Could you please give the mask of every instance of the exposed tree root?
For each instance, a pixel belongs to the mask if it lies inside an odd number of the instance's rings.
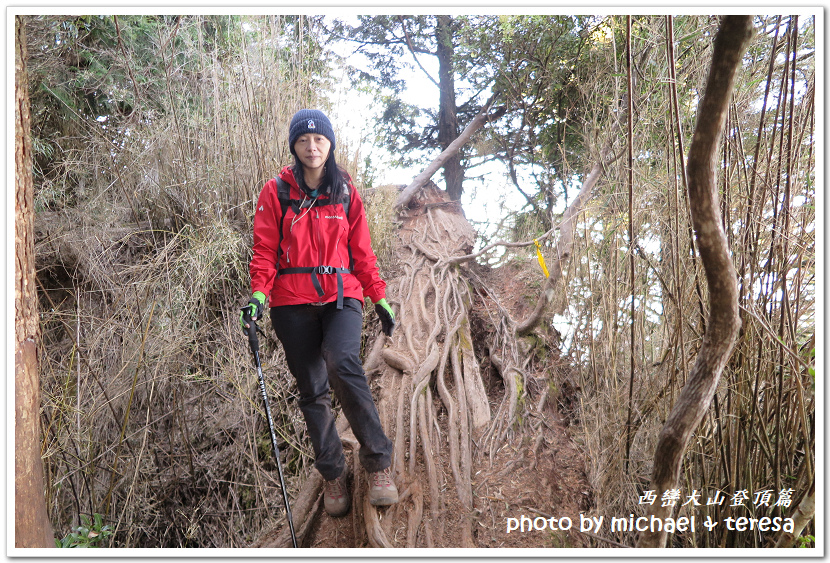
[[[539,424],[526,424],[544,400],[532,405],[524,400],[529,381],[516,339],[515,323],[492,291],[471,280],[471,273],[452,259],[470,253],[476,235],[455,202],[445,202],[441,191],[432,185],[422,189],[404,213],[397,251],[401,274],[388,281],[387,297],[396,309],[399,327],[392,337],[379,336],[369,350],[364,367],[379,390],[377,402],[382,423],[394,444],[393,471],[401,497],[398,504],[384,509],[371,506],[365,493],[365,473],[356,466],[352,517],[357,527],[362,519],[365,544],[375,547],[476,547],[476,528],[492,528],[495,515],[489,513],[491,503],[474,491],[487,485],[486,480],[474,482],[476,472],[489,471],[508,437],[511,444],[528,444],[532,451],[515,456],[507,470],[535,461],[544,440],[524,439],[530,431],[542,438]],[[493,414],[474,345],[470,314],[474,302],[485,302],[492,336],[489,346],[489,360],[503,378],[504,388],[497,411]],[[307,524],[299,518],[314,518],[314,512],[305,508],[321,495],[319,477],[311,478],[299,493],[294,526],[304,530]],[[290,546],[290,537],[283,531],[278,537],[258,541],[256,546]]]

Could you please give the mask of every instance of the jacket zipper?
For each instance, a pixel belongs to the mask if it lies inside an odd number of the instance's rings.
[[[338,237],[335,246],[335,256],[336,256],[341,259],[340,260],[340,268],[344,267],[343,265],[343,261],[339,254],[339,243],[342,238],[343,235],[342,230],[338,235]]]
[[[287,239],[286,242],[287,246],[286,251],[286,264],[290,266],[290,256],[289,258],[291,248],[290,237],[284,237]],[[289,224],[289,235],[293,237],[293,224]]]

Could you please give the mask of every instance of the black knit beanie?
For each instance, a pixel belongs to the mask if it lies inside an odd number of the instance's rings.
[[[335,146],[335,135],[330,121],[320,110],[308,109],[300,109],[292,118],[289,129],[289,148],[292,155],[296,156],[294,146],[298,138],[302,135],[308,133],[314,133],[323,135],[330,141],[331,145],[330,151],[333,153]]]

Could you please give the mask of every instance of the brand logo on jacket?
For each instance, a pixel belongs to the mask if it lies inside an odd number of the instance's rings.
[[[315,123],[313,119],[309,119],[308,122],[307,127],[310,129],[315,129],[316,127]]]
[[[343,218],[342,216],[334,215],[330,216],[326,216],[323,218],[328,219],[333,219],[342,220]]]

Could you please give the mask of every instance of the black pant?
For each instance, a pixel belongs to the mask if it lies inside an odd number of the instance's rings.
[[[316,457],[315,466],[326,481],[338,478],[345,467],[345,458],[331,406],[330,386],[334,391],[360,445],[359,457],[362,465],[369,472],[379,471],[391,466],[392,443],[383,431],[359,356],[362,327],[362,304],[355,298],[345,298],[343,309],[338,310],[335,303],[320,305],[291,305],[270,308],[272,325],[284,349],[288,366],[296,380],[300,396],[300,407],[305,419]]]

